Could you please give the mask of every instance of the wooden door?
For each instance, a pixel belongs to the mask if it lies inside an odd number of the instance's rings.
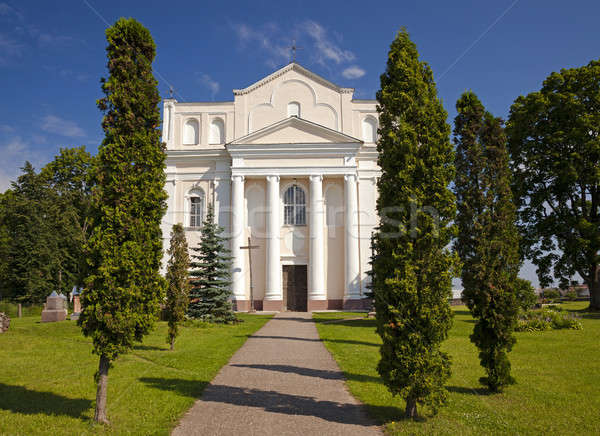
[[[283,265],[283,277],[282,284],[284,291],[284,307],[291,311],[307,311],[307,265]]]

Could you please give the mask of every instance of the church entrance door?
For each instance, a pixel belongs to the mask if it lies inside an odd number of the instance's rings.
[[[307,265],[283,265],[283,274],[282,281],[284,292],[284,306],[290,311],[294,311],[307,312]]]

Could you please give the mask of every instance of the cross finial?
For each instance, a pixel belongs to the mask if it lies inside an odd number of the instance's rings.
[[[173,86],[170,86],[169,89],[169,98],[173,98],[173,94],[174,90],[173,91]]]
[[[292,45],[289,47],[291,51],[291,55],[292,59],[291,62],[296,62],[296,51],[299,50],[303,49],[303,48],[296,45],[296,40],[294,39],[293,38]]]

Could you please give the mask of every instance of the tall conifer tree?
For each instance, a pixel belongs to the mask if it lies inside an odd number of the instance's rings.
[[[477,321],[471,339],[478,348],[481,365],[486,369],[487,377],[480,379],[492,391],[498,391],[514,381],[510,374],[510,363],[507,356],[515,342],[514,333],[519,306],[517,297],[518,287],[517,275],[520,267],[518,230],[515,223],[516,215],[510,188],[511,179],[506,140],[501,120],[486,112],[474,92],[465,92],[456,104],[458,114],[455,120],[455,141],[457,145],[456,164],[457,174],[455,184],[458,210],[457,221],[459,232],[454,246],[462,261],[463,298]]]
[[[420,60],[417,50],[406,31],[401,30],[391,45],[385,73],[381,77],[381,88],[377,95],[380,124],[378,145],[379,159],[382,175],[378,183],[379,193],[377,208],[382,221],[374,239],[373,281],[378,333],[382,338],[381,357],[378,370],[392,394],[402,396],[406,401],[406,417],[416,418],[418,404],[427,404],[434,413],[447,400],[447,392],[444,385],[450,375],[450,357],[439,349],[442,341],[446,339],[452,323],[452,314],[449,303],[453,273],[458,259],[447,249],[454,233],[455,197],[448,187],[454,176],[454,162],[453,149],[449,139],[450,128],[446,121],[447,115],[438,97],[431,68]]]
[[[102,79],[103,98],[98,101],[98,106],[105,114],[102,123],[105,135],[97,156],[95,175],[97,185],[93,191],[92,210],[94,229],[88,241],[90,271],[82,297],[82,312],[79,322],[85,335],[93,338],[94,353],[100,356],[95,421],[107,423],[106,400],[108,371],[112,361],[132,348],[135,341],[140,341],[153,325],[166,284],[159,273],[162,255],[162,235],[160,223],[166,208],[165,177],[165,154],[159,131],[160,117],[158,106],[160,100],[151,65],[155,55],[155,45],[149,31],[134,19],[121,18],[111,27],[106,30],[109,79]]]
[[[166,315],[168,323],[168,331],[167,340],[172,351],[174,347],[174,341],[178,334],[178,323],[183,320],[187,310],[189,299],[189,292],[190,288],[189,277],[190,258],[188,252],[188,247],[183,227],[181,224],[175,224],[172,228],[170,246],[168,253],[170,257],[168,263],[166,276],[167,287]]]
[[[190,301],[188,309],[188,316],[210,322],[232,322],[236,320],[230,299],[231,295],[230,261],[229,250],[224,247],[226,239],[221,236],[222,230],[215,222],[213,209],[212,205],[209,205],[208,212],[202,227],[201,239],[198,247],[193,248],[192,263]]]

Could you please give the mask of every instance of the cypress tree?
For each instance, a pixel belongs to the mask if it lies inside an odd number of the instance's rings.
[[[513,333],[519,308],[517,295],[520,285],[517,278],[520,265],[518,232],[515,223],[516,216],[510,188],[511,178],[505,134],[501,119],[493,117],[484,107],[473,92],[465,92],[458,101],[454,135],[457,146],[456,161],[457,174],[455,184],[458,210],[457,221],[459,232],[454,246],[462,261],[463,298],[477,322],[470,340],[478,347],[481,364],[488,375],[480,380],[493,392],[500,391],[505,386],[514,382],[510,374],[510,363],[507,356],[515,342]]]
[[[223,230],[214,221],[213,205],[209,205],[207,215],[201,230],[201,239],[198,247],[193,248],[192,263],[190,301],[188,308],[188,317],[199,319],[204,321],[226,323],[236,321],[230,299],[231,295],[230,262],[229,250],[224,247],[226,239],[221,236]]]
[[[378,143],[379,165],[383,171],[378,183],[379,193],[377,208],[381,223],[374,238],[375,255],[373,261],[373,290],[375,298],[377,331],[383,340],[378,370],[390,392],[406,399],[406,417],[415,419],[418,404],[425,404],[435,413],[448,397],[444,384],[450,376],[450,357],[439,349],[442,341],[446,339],[452,323],[452,314],[449,303],[453,273],[458,259],[447,248],[454,234],[455,197],[448,187],[454,176],[454,162],[453,149],[449,139],[450,128],[446,121],[447,115],[438,97],[431,69],[425,62],[421,62],[415,45],[403,29],[391,44],[385,73],[381,75],[381,88],[377,93],[380,126]]]
[[[82,311],[79,322],[85,335],[93,338],[93,352],[99,356],[95,420],[104,423],[108,422],[106,414],[107,377],[110,365],[119,355],[128,351],[149,332],[157,315],[165,284],[160,272],[162,253],[162,235],[160,223],[166,208],[165,177],[165,154],[159,131],[160,115],[158,106],[160,99],[151,66],[156,48],[149,31],[134,19],[121,18],[111,27],[106,30],[109,78],[101,81],[105,96],[97,102],[99,109],[105,113],[102,123],[105,136],[97,155],[95,171],[96,186],[93,190],[91,205],[94,229],[87,243],[89,271],[82,297]]]
[[[178,323],[182,321],[186,313],[189,299],[189,273],[190,261],[188,251],[188,247],[183,227],[181,224],[175,224],[172,228],[170,246],[168,253],[170,257],[168,263],[166,276],[167,286],[166,316],[168,323],[168,330],[167,341],[170,345],[172,351],[174,347],[174,341],[178,333]]]

